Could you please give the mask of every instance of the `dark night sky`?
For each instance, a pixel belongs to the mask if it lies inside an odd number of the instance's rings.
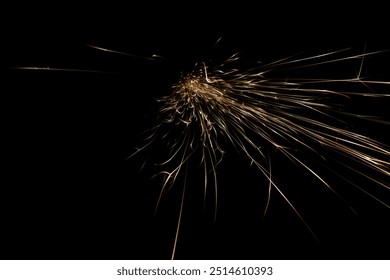
[[[350,47],[363,50],[365,42],[369,51],[390,49],[390,41],[383,35],[387,28],[379,8],[373,11],[376,16],[372,18],[370,9],[344,9],[329,6],[307,7],[226,7],[213,9],[209,7],[159,7],[147,4],[143,7],[122,7],[111,5],[98,7],[38,7],[10,8],[4,24],[2,60],[7,68],[2,88],[4,156],[4,181],[1,188],[2,241],[0,259],[170,259],[178,212],[180,190],[177,186],[164,199],[155,216],[154,211],[160,180],[150,178],[156,170],[149,165],[144,172],[137,172],[144,159],[125,160],[142,142],[141,132],[152,126],[156,107],[155,99],[169,93],[169,89],[183,71],[191,70],[195,62],[220,59],[240,50],[247,60],[271,61],[303,51],[313,54]],[[220,171],[221,200],[216,224],[212,223],[212,208],[203,213],[202,193],[194,188],[185,210],[177,253],[177,258],[190,259],[356,259],[387,258],[382,252],[389,252],[388,231],[385,224],[389,217],[388,210],[357,192],[350,193],[360,211],[357,217],[339,200],[319,187],[319,191],[310,188],[315,182],[276,160],[276,164],[283,182],[297,182],[298,194],[290,193],[301,206],[321,242],[316,243],[302,224],[279,196],[274,193],[268,215],[261,219],[264,203],[261,185],[267,182],[246,166],[247,162],[232,150]],[[87,47],[87,43],[142,56],[158,53],[170,62],[152,62],[103,52]],[[28,71],[9,69],[16,66],[23,66],[97,70],[109,73],[95,73],[52,71]],[[377,76],[386,78],[385,61],[389,62],[389,54],[382,54],[380,59],[373,59],[367,67]],[[389,141],[378,126],[364,126],[363,130],[382,141]],[[386,102],[365,109],[385,117]],[[196,185],[196,166],[193,174],[189,187]],[[223,36],[218,48],[213,47],[217,39]]]

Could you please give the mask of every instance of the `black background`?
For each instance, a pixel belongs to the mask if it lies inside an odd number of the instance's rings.
[[[164,197],[158,211],[153,213],[162,180],[150,178],[157,171],[151,162],[142,173],[138,171],[145,159],[139,156],[126,161],[136,146],[142,145],[142,132],[152,126],[157,108],[155,99],[169,93],[169,88],[183,72],[191,70],[195,62],[217,60],[239,51],[245,58],[268,62],[301,52],[316,54],[350,47],[362,52],[366,43],[368,51],[390,49],[390,43],[386,35],[388,24],[380,7],[335,6],[322,4],[303,5],[276,3],[272,7],[261,3],[251,6],[240,4],[207,5],[197,4],[155,5],[149,2],[143,6],[107,4],[50,6],[42,5],[12,7],[4,9],[2,40],[2,60],[6,68],[1,88],[3,155],[1,196],[1,259],[166,259],[171,257],[180,201],[180,184]],[[217,220],[213,222],[213,208],[208,206],[203,212],[203,193],[195,188],[198,182],[196,167],[189,180],[189,193],[185,206],[176,257],[186,259],[371,259],[388,258],[388,209],[356,191],[347,191],[347,200],[353,201],[359,215],[354,215],[342,201],[338,200],[318,183],[275,159],[275,175],[292,188],[286,190],[319,238],[317,243],[288,205],[274,191],[268,214],[263,218],[265,180],[248,166],[247,162],[231,150],[219,171],[220,195]],[[388,80],[389,54],[383,54],[366,65],[364,73]],[[147,60],[107,53],[90,48],[88,44],[142,56],[149,56],[156,53],[166,58],[168,62],[151,62]],[[388,143],[385,127],[356,123],[357,130]],[[20,66],[96,70],[106,73],[20,70],[12,68]],[[383,117],[389,117],[386,103],[375,103],[359,107]],[[357,73],[357,68],[340,71]],[[213,45],[223,35],[217,48]],[[154,160],[164,157],[154,153]]]

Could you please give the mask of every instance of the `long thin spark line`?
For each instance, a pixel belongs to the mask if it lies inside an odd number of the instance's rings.
[[[352,48],[346,48],[342,49],[330,52],[312,56],[302,58],[294,60],[288,60],[292,58],[292,56],[291,56],[277,60],[268,64],[262,65],[261,68],[266,68],[270,66],[274,67],[277,66],[289,64],[300,63],[304,61],[312,60],[329,56],[350,50]],[[311,64],[312,67],[315,64]]]
[[[255,162],[256,167],[259,169],[268,180],[272,186],[276,189],[281,196],[286,202],[297,216],[308,230],[313,237],[318,243],[319,241],[315,233],[314,232],[296,208],[286,196],[280,189],[273,181],[272,178],[265,168],[261,165],[259,163]],[[269,204],[269,203],[270,202],[266,203]]]
[[[46,71],[65,72],[76,72],[95,73],[102,73],[107,74],[111,73],[114,74],[118,74],[114,72],[104,71],[95,70],[85,69],[76,69],[66,68],[46,67],[40,67],[28,66],[26,67],[12,67],[12,69],[19,70],[27,70],[42,71]]]
[[[390,189],[389,186],[384,185],[383,183],[362,172],[354,170],[349,166],[339,161],[338,162],[338,163],[349,169],[358,173],[364,177],[388,189]],[[378,202],[384,206],[388,208],[390,208],[390,204],[387,204],[383,201],[377,197],[360,187],[357,184],[353,183],[352,183],[354,186],[355,187]],[[336,173],[339,176],[345,180],[346,180],[345,178],[340,175]],[[351,183],[348,179],[347,181]]]
[[[299,212],[295,207],[285,195],[275,184],[272,184],[274,187],[284,199],[290,207],[299,218],[305,226],[309,231],[316,241],[319,242],[319,241],[316,235]]]
[[[266,204],[263,214],[263,218],[264,218],[268,210],[271,198],[272,184],[272,174],[271,161],[269,156],[268,155],[268,160],[269,172],[268,170],[269,177],[268,181],[269,181],[267,197]]]
[[[187,179],[188,163],[186,165],[186,169],[183,187],[182,195],[181,199],[180,210],[178,219],[177,226],[176,230],[174,243],[171,258],[171,260],[175,259],[176,248],[178,241],[179,232],[182,218],[182,214],[184,205],[184,201],[186,186]]]
[[[91,48],[96,49],[100,51],[117,54],[131,57],[132,58],[145,59],[143,60],[156,61],[157,59],[161,59],[165,60],[165,58],[159,55],[155,54],[154,54],[150,57],[141,56],[132,54],[131,53],[123,52],[105,48],[92,45],[88,44],[85,45]]]
[[[363,56],[361,60],[360,66],[359,69],[357,76],[357,79],[360,79],[363,67],[364,61],[364,60],[366,56]],[[365,43],[363,51],[363,54],[367,53],[366,52],[367,43]]]
[[[305,68],[327,64],[348,60],[350,60],[360,58],[380,53],[386,52],[388,51],[375,51],[373,52],[360,54],[358,55],[350,56],[334,59],[308,64],[306,64],[298,66],[294,66],[290,68],[285,68],[282,70],[289,70],[294,69]],[[290,64],[299,63],[306,60],[311,60],[319,58],[325,55],[318,55],[316,56],[308,57],[306,58],[289,61],[278,64],[276,64],[276,66]],[[334,54],[337,52],[336,50],[336,52],[332,52],[327,54],[327,55]],[[348,49],[343,49],[346,50]]]
[[[160,203],[163,193],[165,190],[168,183],[171,183],[171,188],[172,186],[176,180],[177,177],[180,172],[180,170],[182,167],[183,163],[187,162],[190,157],[191,157],[192,153],[191,151],[191,153],[187,155],[186,153],[188,146],[186,145],[183,152],[181,162],[174,170],[170,172],[165,171],[162,173],[166,173],[167,174],[167,178],[165,180],[160,192],[160,194],[157,201],[155,211],[157,211],[157,209]],[[187,138],[187,144],[188,144],[188,136]]]
[[[358,78],[340,79],[303,79],[305,78],[297,79],[293,79],[299,82],[305,84],[314,84],[333,83],[337,82],[344,83],[356,83],[375,84],[386,85],[390,85],[390,82],[384,81],[366,80],[362,78],[356,77]],[[379,96],[389,96],[390,94],[382,94]],[[371,95],[374,96],[376,95]]]

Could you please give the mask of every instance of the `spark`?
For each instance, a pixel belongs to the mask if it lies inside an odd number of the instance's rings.
[[[150,56],[141,56],[133,54],[127,52],[123,52],[106,48],[101,47],[93,45],[87,44],[86,45],[86,46],[97,50],[109,53],[117,54],[127,56],[133,58],[141,59],[146,60],[152,61],[161,60],[165,60],[167,59],[162,56],[157,54],[153,54]]]
[[[41,71],[45,71],[64,72],[76,72],[95,73],[102,73],[106,74],[111,72],[103,71],[88,69],[76,69],[52,67],[46,67],[26,66],[21,66],[19,67],[14,67],[11,69],[20,70],[26,70]]]
[[[362,79],[364,58],[381,52],[374,52],[344,56],[338,56],[349,48],[318,55],[295,59],[287,58],[263,65],[259,63],[254,67],[235,67],[235,63],[240,59],[238,54],[234,54],[218,66],[211,66],[203,62],[196,65],[191,73],[183,74],[178,82],[172,86],[171,94],[159,99],[160,107],[158,121],[144,147],[138,149],[136,153],[147,149],[157,141],[167,141],[168,154],[166,160],[159,165],[164,169],[159,173],[164,175],[163,185],[157,202],[158,206],[164,193],[173,186],[182,172],[186,175],[188,162],[197,153],[201,153],[200,162],[203,166],[204,180],[204,200],[212,183],[215,200],[214,220],[216,219],[218,200],[217,167],[225,156],[225,152],[221,145],[221,139],[226,140],[242,154],[246,156],[250,164],[268,179],[268,197],[264,212],[264,216],[270,203],[272,189],[276,190],[317,241],[317,237],[304,218],[276,181],[271,171],[271,160],[269,154],[271,148],[282,153],[286,159],[301,167],[343,201],[342,197],[332,186],[302,155],[307,153],[318,158],[324,162],[329,159],[319,153],[318,148],[329,150],[338,155],[344,160],[355,163],[356,167],[352,168],[341,160],[332,159],[332,161],[350,169],[354,175],[350,176],[331,171],[385,207],[390,208],[388,199],[379,197],[366,187],[358,184],[358,178],[366,178],[386,190],[390,189],[389,181],[380,179],[374,174],[388,178],[390,174],[390,150],[388,146],[361,134],[342,128],[340,118],[346,116],[389,124],[386,120],[337,110],[330,100],[336,97],[348,100],[356,96],[382,98],[389,97],[389,81]],[[338,79],[276,79],[271,76],[275,71],[315,67],[326,64],[338,63],[347,60],[361,60],[356,77]],[[183,187],[182,199],[172,255],[173,259],[176,250],[185,194],[185,187]],[[335,90],[331,85],[345,88],[352,84],[360,86],[361,90]],[[384,86],[384,93],[366,92],[372,86]],[[212,182],[208,179],[210,172],[213,178]],[[371,172],[363,172],[367,167]],[[260,146],[265,141],[267,145]]]
[[[227,142],[247,158],[249,165],[255,168],[268,180],[266,204],[263,211],[263,217],[267,213],[271,200],[272,189],[278,193],[308,230],[315,240],[319,240],[295,204],[286,195],[273,173],[270,151],[274,150],[282,154],[289,161],[301,167],[340,199],[347,203],[328,180],[318,172],[316,167],[304,157],[306,153],[331,172],[387,209],[390,208],[388,197],[379,197],[369,187],[359,184],[359,179],[366,179],[388,192],[390,186],[388,178],[390,174],[390,148],[386,145],[359,133],[343,128],[345,124],[344,117],[375,122],[390,125],[389,121],[373,116],[368,116],[341,110],[331,102],[332,98],[350,100],[355,97],[370,98],[390,98],[389,81],[365,79],[362,74],[366,57],[382,53],[385,51],[366,52],[366,45],[363,53],[352,55],[340,55],[352,49],[343,49],[301,58],[288,57],[266,64],[257,61],[255,66],[247,67],[237,65],[240,61],[239,53],[234,54],[217,66],[205,62],[197,63],[191,73],[183,74],[177,83],[172,86],[171,94],[158,99],[160,107],[156,126],[152,127],[144,145],[136,150],[130,157],[148,150],[157,142],[166,143],[168,152],[165,160],[158,164],[161,168],[159,174],[164,176],[161,189],[156,204],[156,212],[164,194],[174,186],[180,176],[184,176],[179,213],[171,257],[175,258],[186,195],[188,167],[191,159],[200,157],[204,177],[203,184],[205,201],[211,185],[214,193],[214,222],[217,218],[218,198],[218,181],[217,170],[226,153],[221,145],[222,141]],[[276,78],[274,73],[313,68],[352,60],[360,60],[356,76],[347,78]],[[146,57],[92,45],[86,45],[96,50],[148,61],[168,61],[165,57],[155,54]],[[109,73],[95,70],[41,67],[14,67],[23,70]],[[325,163],[329,160],[351,171],[352,175],[341,173]],[[326,149],[342,158],[331,158],[321,154]],[[383,90],[377,93],[371,87],[379,87]],[[344,90],[352,85],[354,90]],[[356,163],[354,167],[349,166],[351,162]],[[216,46],[222,37],[217,40]]]

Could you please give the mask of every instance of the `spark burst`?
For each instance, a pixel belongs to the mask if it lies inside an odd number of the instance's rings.
[[[182,173],[185,178],[188,171],[188,163],[198,152],[204,175],[204,193],[205,199],[209,186],[213,189],[215,200],[214,220],[217,212],[218,185],[217,168],[225,153],[220,141],[228,142],[248,159],[249,163],[268,179],[268,199],[263,211],[265,215],[271,198],[271,191],[276,190],[316,239],[315,234],[297,208],[284,193],[273,176],[269,149],[277,150],[288,160],[302,167],[328,189],[341,199],[343,199],[327,180],[316,169],[306,155],[316,159],[318,163],[326,166],[327,159],[350,171],[349,174],[340,174],[334,169],[329,170],[342,179],[381,204],[386,208],[390,208],[388,199],[376,196],[375,191],[366,186],[359,185],[359,180],[365,179],[373,182],[388,193],[389,187],[388,178],[390,174],[389,147],[364,135],[343,128],[342,117],[348,118],[353,117],[389,123],[385,120],[381,120],[368,116],[363,116],[341,110],[332,103],[334,99],[348,101],[355,97],[374,98],[389,98],[389,81],[367,80],[361,77],[364,58],[379,52],[345,56],[339,55],[347,50],[342,50],[298,59],[288,58],[266,64],[257,63],[254,67],[242,68],[234,67],[239,60],[238,53],[232,56],[217,67],[212,67],[203,63],[197,64],[191,73],[182,75],[180,79],[172,88],[172,93],[158,100],[161,104],[157,126],[153,127],[145,145],[135,153],[148,149],[155,142],[166,141],[169,152],[165,161],[160,164],[164,169],[159,173],[164,175],[163,184],[157,203],[157,207],[164,193],[173,186]],[[347,61],[360,60],[359,72],[354,78],[330,79],[274,79],[272,74],[282,70],[289,70]],[[186,189],[184,178],[180,209],[172,255],[174,259],[179,234]],[[382,93],[370,90],[374,86],[382,86]],[[326,150],[336,157],[321,155],[322,150]],[[353,88],[353,90],[340,90],[340,88]]]
[[[266,64],[255,63],[250,67],[242,67],[238,53],[233,55],[217,66],[208,65],[203,62],[196,65],[191,73],[183,74],[177,83],[172,86],[170,94],[158,100],[160,108],[156,125],[152,128],[144,146],[137,149],[133,156],[147,150],[157,143],[165,143],[168,151],[165,161],[160,163],[164,177],[156,208],[158,207],[163,196],[178,180],[180,176],[184,177],[179,214],[172,253],[172,260],[175,256],[185,200],[187,175],[190,159],[199,159],[204,175],[204,201],[210,187],[214,193],[215,202],[214,221],[217,213],[218,183],[217,169],[225,154],[223,144],[227,142],[248,160],[248,164],[257,169],[268,181],[266,188],[268,194],[263,213],[265,215],[271,200],[271,193],[274,189],[289,206],[316,240],[316,235],[294,204],[285,194],[272,172],[272,158],[269,150],[279,151],[288,161],[301,167],[343,201],[343,198],[326,178],[317,170],[317,166],[324,167],[330,172],[367,195],[387,209],[390,208],[389,198],[377,194],[377,190],[359,183],[361,179],[371,181],[387,195],[390,188],[388,179],[390,174],[390,148],[384,144],[363,135],[344,128],[348,119],[354,118],[389,124],[388,120],[348,112],[335,103],[346,103],[356,98],[390,98],[389,81],[363,79],[362,72],[365,58],[382,52],[363,53],[354,55],[341,55],[350,49],[346,49],[327,53],[295,59],[290,57]],[[357,75],[352,78],[308,78],[304,79],[288,78],[278,78],[278,73],[305,68],[311,69],[324,65],[332,65],[347,61],[360,61]],[[94,49],[148,61],[166,59],[160,56],[143,57],[104,48],[88,45]],[[93,70],[39,67],[15,67],[24,70],[37,70],[83,72],[102,72]],[[331,168],[329,162],[352,172],[341,173],[335,168]],[[329,154],[321,154],[326,150]]]

